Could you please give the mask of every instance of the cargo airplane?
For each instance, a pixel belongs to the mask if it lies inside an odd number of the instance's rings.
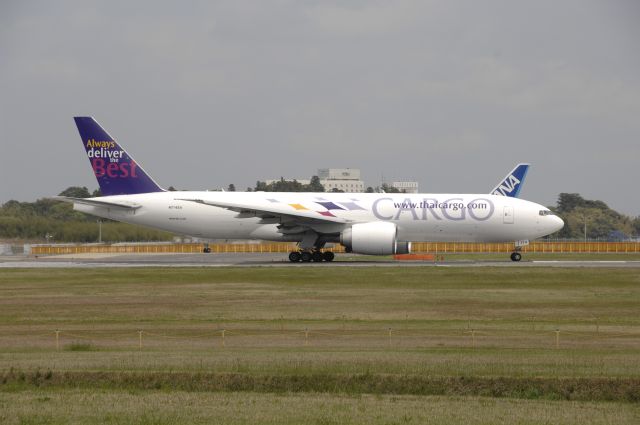
[[[75,121],[92,168],[103,196],[90,198],[56,197],[74,204],[74,209],[97,216],[205,239],[255,239],[298,243],[298,249],[288,254],[291,262],[332,261],[335,254],[321,249],[328,243],[339,243],[345,246],[347,252],[375,255],[410,253],[412,241],[514,242],[513,262],[521,259],[519,247],[528,244],[529,240],[545,236],[562,229],[564,222],[544,206],[515,197],[514,188],[525,177],[517,167],[489,194],[457,194],[435,193],[422,194],[390,193],[299,193],[188,191],[167,191],[160,187],[128,153],[91,117],[75,117]]]

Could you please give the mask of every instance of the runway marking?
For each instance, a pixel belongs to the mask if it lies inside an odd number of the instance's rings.
[[[456,261],[440,263],[426,262],[360,261],[337,261],[333,263],[291,263],[279,254],[221,254],[208,256],[200,254],[173,254],[126,254],[58,256],[37,258],[27,257],[0,257],[0,269],[11,268],[116,268],[171,267],[185,268],[264,267],[325,267],[329,268],[340,267],[444,267],[449,268],[472,267],[537,267],[560,268],[590,267],[595,268],[640,268],[640,260],[535,260],[518,262],[504,261]]]
[[[631,263],[640,262],[640,261],[613,260],[532,260],[532,262],[537,263]]]

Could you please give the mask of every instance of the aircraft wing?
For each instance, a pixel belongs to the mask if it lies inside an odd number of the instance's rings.
[[[79,198],[60,196],[55,197],[50,197],[49,199],[60,201],[83,204],[93,206],[105,208],[117,208],[129,210],[134,210],[139,208],[142,206],[134,203],[115,202],[99,200],[94,198]]]
[[[318,211],[307,208],[299,204],[287,204],[259,205],[244,203],[205,200],[201,199],[183,199],[178,198],[175,200],[188,201],[231,210],[239,213],[240,217],[259,217],[264,219],[275,218],[279,218],[281,222],[291,222],[303,225],[315,223],[319,224],[325,223],[344,224],[348,223],[351,221],[335,216],[329,211]]]

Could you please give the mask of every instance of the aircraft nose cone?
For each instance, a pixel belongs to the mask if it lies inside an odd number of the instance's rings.
[[[553,219],[552,232],[555,232],[561,230],[564,226],[564,222],[560,217],[556,216],[552,216]]]

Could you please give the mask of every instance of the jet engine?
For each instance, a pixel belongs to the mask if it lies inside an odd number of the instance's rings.
[[[368,223],[361,223],[352,225],[351,228],[345,229],[340,236],[340,241],[347,249],[347,251],[356,253],[376,255],[405,254],[411,251],[411,242],[401,242],[397,241],[397,228],[395,224],[388,222],[370,222]]]

